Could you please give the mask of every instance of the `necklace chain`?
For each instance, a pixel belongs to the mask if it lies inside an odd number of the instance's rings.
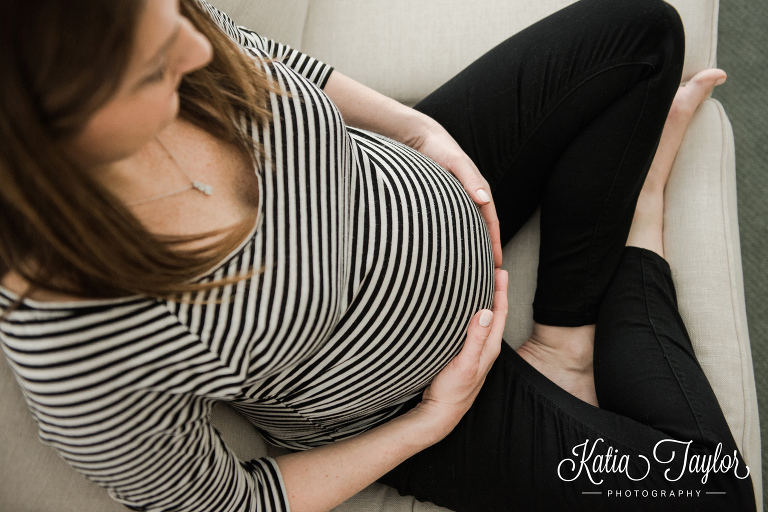
[[[190,184],[182,188],[141,200],[128,203],[128,206],[134,206],[143,204],[183,192],[190,189],[196,189],[208,196],[212,195],[213,191],[212,187],[197,180],[193,179],[189,175],[180,165],[174,156],[160,140],[156,136],[155,139],[163,148],[173,161],[175,165],[187,178],[190,182]]]

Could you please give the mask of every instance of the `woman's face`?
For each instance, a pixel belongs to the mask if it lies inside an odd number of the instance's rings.
[[[209,64],[213,54],[211,44],[178,10],[178,0],[147,0],[139,19],[135,41],[124,77],[115,95],[90,118],[84,129],[66,144],[67,151],[86,169],[107,165],[135,154],[163,128],[176,118],[179,106],[178,87],[183,75]]]

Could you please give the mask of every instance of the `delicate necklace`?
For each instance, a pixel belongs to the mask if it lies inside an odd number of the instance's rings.
[[[213,193],[212,187],[197,180],[192,179],[189,175],[179,164],[173,155],[159,139],[155,136],[155,140],[159,143],[172,159],[176,167],[190,180],[190,184],[180,189],[158,195],[145,199],[128,203],[128,206],[134,206],[146,203],[180,193],[193,188],[209,196]]]

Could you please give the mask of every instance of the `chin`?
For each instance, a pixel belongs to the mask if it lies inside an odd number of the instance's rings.
[[[157,132],[159,132],[166,128],[172,124],[178,119],[179,111],[179,104],[178,97],[176,97],[169,106],[167,115],[164,121],[160,123]]]

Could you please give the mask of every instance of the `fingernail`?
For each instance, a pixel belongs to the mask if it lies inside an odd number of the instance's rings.
[[[482,327],[486,327],[490,325],[493,318],[493,312],[489,310],[483,310],[480,317],[479,322]]]
[[[715,84],[717,86],[722,84],[725,83],[726,79],[727,78],[722,78],[718,80],[717,80]]]
[[[484,189],[477,189],[477,194],[482,201],[489,202],[490,198]]]

